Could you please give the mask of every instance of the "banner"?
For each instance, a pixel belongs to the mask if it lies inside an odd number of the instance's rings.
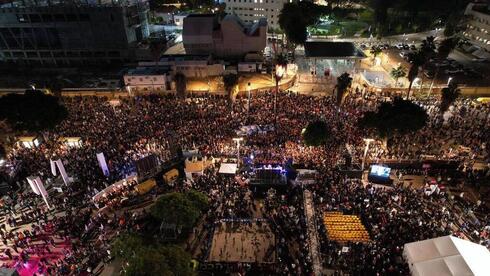
[[[40,195],[40,192],[35,181],[35,177],[27,177],[27,180],[31,187],[31,188],[35,194]]]
[[[49,209],[51,209],[51,207],[49,204],[47,199],[48,195],[48,194],[39,176],[31,176],[26,178],[31,187],[34,193],[38,194],[36,195],[41,195],[42,197]]]
[[[51,171],[53,175],[54,176],[56,176],[57,175],[56,166],[55,162],[51,159],[50,160]]]
[[[65,184],[66,185],[67,185],[71,182],[70,181],[66,172],[63,164],[61,160],[62,159],[59,159],[53,162],[57,163],[56,164],[60,173]]]
[[[99,163],[100,168],[101,168],[103,173],[105,176],[109,176],[109,170],[106,162],[105,157],[103,153],[97,153],[96,155]]]

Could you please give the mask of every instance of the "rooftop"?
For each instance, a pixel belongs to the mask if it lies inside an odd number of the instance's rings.
[[[89,7],[99,7],[106,6],[104,7],[115,6],[131,6],[136,4],[143,3],[147,2],[147,0],[4,0],[0,2],[0,8],[27,8],[46,7],[65,6],[69,6],[82,7],[80,6]]]
[[[307,41],[304,46],[305,50],[305,56],[312,58],[337,59],[361,59],[366,58],[366,55],[351,42],[335,42],[313,41]]]
[[[170,67],[166,66],[164,67],[140,67],[133,69],[128,70],[127,75],[159,75],[168,73],[171,69]]]

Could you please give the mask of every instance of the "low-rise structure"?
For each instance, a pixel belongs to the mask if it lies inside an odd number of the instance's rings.
[[[125,85],[129,92],[137,92],[142,91],[147,92],[161,92],[173,90],[172,89],[170,68],[166,67],[138,67],[138,68],[129,70],[123,77]]]
[[[221,21],[215,14],[191,14],[184,19],[183,36],[183,42],[186,53],[193,55],[207,55],[211,54],[220,57],[242,57],[249,53],[253,53],[262,52],[266,45],[267,23],[265,19],[261,19],[257,22],[252,24],[246,24],[240,18],[235,15],[226,15]]]
[[[204,56],[180,55],[173,55],[169,56],[162,56],[158,62],[142,62],[138,63],[138,66],[147,68],[152,67],[164,67],[169,68],[172,72],[174,74],[178,72],[182,73],[188,78],[201,78],[206,77],[219,76],[224,73],[225,67],[223,63],[210,60],[208,56]]]

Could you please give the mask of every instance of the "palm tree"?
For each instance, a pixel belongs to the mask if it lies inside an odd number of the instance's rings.
[[[183,99],[186,98],[186,77],[183,73],[179,72],[177,72],[174,77],[174,81],[175,81],[177,95],[178,97]]]
[[[390,73],[391,77],[395,79],[395,88],[398,84],[398,79],[405,77],[407,73],[406,74],[406,69],[400,65],[400,66],[397,67],[392,69]]]
[[[422,69],[422,71],[424,71],[429,60],[434,57],[435,53],[436,46],[435,41],[435,37],[433,36],[429,36],[423,40],[419,49],[419,51],[423,52],[425,57],[425,59],[421,65]],[[423,84],[424,76],[423,74],[421,78],[420,90],[421,92]]]
[[[407,93],[407,100],[410,98],[411,94],[411,90],[414,80],[416,79],[419,72],[419,67],[420,67],[424,64],[426,60],[426,56],[424,52],[420,50],[416,52],[409,53],[408,57],[411,64],[407,77],[409,81],[409,85]]]
[[[336,89],[336,102],[339,107],[341,105],[346,94],[347,90],[351,85],[352,83],[352,79],[349,74],[345,72],[346,73],[341,74],[337,79],[337,83],[335,87]]]
[[[382,53],[382,49],[381,48],[376,46],[372,46],[371,50],[370,48],[370,53],[373,57],[373,65],[374,63],[374,62],[377,56]]]
[[[46,84],[46,88],[56,97],[59,98],[61,97],[64,84],[62,79],[58,76],[59,77],[54,77],[49,79]]]
[[[442,114],[448,110],[448,109],[451,105],[461,94],[461,92],[456,83],[452,82],[447,87],[442,89],[441,91],[441,95],[440,112]]]
[[[420,50],[424,52],[428,55],[435,53],[436,46],[435,43],[435,37],[433,36],[429,36],[421,42]]]
[[[455,48],[459,42],[459,38],[455,37],[450,37],[452,38],[447,38],[440,43],[437,49],[437,58],[442,61],[446,59],[449,55]],[[431,94],[434,83],[438,76],[441,67],[437,67],[433,78],[431,84],[429,91],[429,95]]]

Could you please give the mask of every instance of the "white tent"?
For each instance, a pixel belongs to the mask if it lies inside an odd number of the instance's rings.
[[[404,249],[404,256],[409,265],[412,275],[417,276],[429,276],[433,275],[444,276],[463,276],[467,275],[482,276],[490,275],[490,253],[486,247],[477,244],[469,241],[457,238],[453,236],[445,236],[432,239],[409,243],[405,244]]]
[[[219,171],[220,174],[235,174],[237,170],[237,164],[235,163],[221,163]]]

